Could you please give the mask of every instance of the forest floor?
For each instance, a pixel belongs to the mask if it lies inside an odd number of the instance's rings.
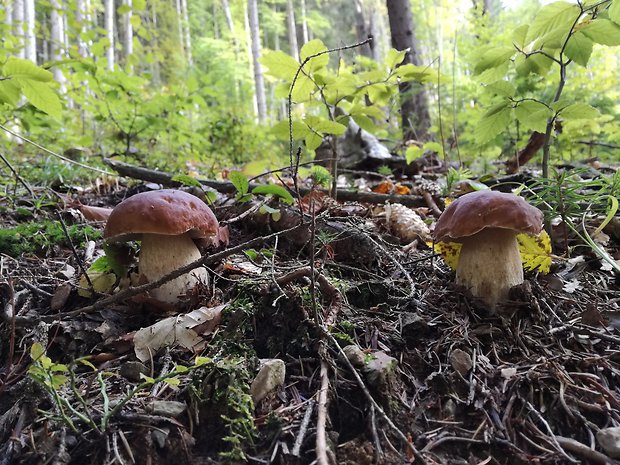
[[[174,464],[242,463],[309,464],[314,462],[356,465],[418,463],[434,464],[615,463],[600,445],[601,430],[620,425],[620,279],[601,267],[601,262],[587,247],[574,248],[569,260],[555,256],[550,274],[526,273],[526,280],[493,315],[454,282],[454,272],[422,242],[410,248],[389,232],[373,205],[322,201],[298,228],[298,207],[285,207],[278,222],[257,212],[242,216],[248,206],[220,196],[213,211],[222,223],[229,221],[230,245],[217,251],[209,265],[213,282],[194,290],[173,312],[140,295],[78,295],[81,274],[102,251],[102,222],[87,222],[79,209],[43,192],[1,197],[0,224],[11,236],[1,236],[0,299],[3,321],[0,325],[0,464]],[[133,194],[153,187],[135,182],[130,186],[110,183],[67,194],[87,206],[112,207]],[[285,366],[285,379],[257,402],[257,374],[264,359],[277,361],[270,377],[277,380]],[[161,336],[159,323],[167,321],[168,338],[158,346],[133,339],[140,329],[149,328],[151,340]],[[618,259],[620,237],[610,234],[607,250]],[[35,222],[40,226],[16,235],[14,228]],[[177,316],[195,310],[192,322]],[[35,197],[51,201],[35,205]]]

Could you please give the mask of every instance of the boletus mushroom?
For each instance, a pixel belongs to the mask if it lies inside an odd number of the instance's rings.
[[[438,220],[433,235],[435,241],[458,242],[462,244],[456,271],[456,282],[468,288],[473,295],[486,303],[492,312],[500,301],[507,299],[510,288],[523,283],[524,279],[522,263],[516,234],[523,233],[537,236],[543,229],[543,215],[541,211],[527,203],[524,199],[513,194],[487,190],[482,190],[466,194],[458,198],[447,207]]]
[[[140,275],[149,282],[155,281],[175,270],[200,258],[202,254],[193,240],[207,240],[217,245],[219,238],[219,224],[211,209],[200,199],[188,193],[179,190],[166,189],[137,194],[124,200],[113,209],[108,219],[104,232],[104,238],[109,243],[123,242],[140,239],[141,243],[138,266]],[[161,302],[176,303],[181,296],[201,282],[208,283],[208,274],[205,268],[199,267],[152,290],[150,295]]]

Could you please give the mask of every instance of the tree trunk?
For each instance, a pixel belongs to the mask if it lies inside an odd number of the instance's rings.
[[[8,31],[12,31],[13,19],[13,0],[4,0],[3,5],[5,13],[5,23],[8,27]]]
[[[105,14],[105,28],[109,44],[106,52],[107,64],[107,68],[110,72],[114,70],[115,62],[115,56],[114,21],[115,11],[114,4],[114,0],[105,0],[105,6],[104,4]]]
[[[85,27],[87,23],[87,9],[86,0],[77,0],[76,5],[77,38],[77,42],[78,50],[79,55],[84,58],[88,56],[88,50],[87,45],[84,40],[82,36],[85,30]]]
[[[255,89],[257,105],[257,114],[259,123],[263,123],[266,119],[266,103],[264,81],[262,69],[260,61],[261,51],[259,23],[257,0],[248,0],[248,16],[251,41],[251,46],[254,71]]]
[[[301,11],[302,31],[302,36],[303,44],[307,43],[309,40],[309,34],[307,22],[306,0],[300,0]]]
[[[295,20],[293,0],[287,0],[287,23],[288,29],[289,47],[291,56],[297,60],[299,60],[299,50],[298,46],[296,25]]]
[[[61,0],[51,0],[50,26],[51,44],[51,59],[54,61],[61,61],[64,57],[64,45],[65,27],[63,17]],[[54,66],[52,70],[55,80],[61,84],[61,92],[64,91],[65,78],[61,70],[58,66]]]
[[[356,39],[358,42],[362,42],[370,37],[371,35],[369,28],[366,22],[366,18],[365,9],[362,0],[355,0],[354,3],[356,30]],[[372,56],[372,50],[371,52],[372,43],[366,44],[360,48],[358,48],[362,55],[371,58]]]
[[[12,15],[13,13],[12,23],[13,27],[13,31],[16,38],[17,56],[21,58],[25,58],[24,28],[24,15],[25,11],[24,4],[24,0],[15,0],[13,4]]]
[[[250,74],[253,75],[254,71],[253,64],[252,43],[250,29],[248,8],[246,3],[244,6],[244,23],[246,39],[247,46],[248,62],[250,70]],[[252,102],[254,113],[254,115],[258,115],[258,108],[257,97],[256,92],[252,92]]]
[[[181,0],[181,5],[183,22],[184,30],[184,42],[186,53],[187,63],[191,66],[193,63],[193,59],[191,43],[191,34],[190,29],[188,9],[187,0]]]
[[[129,6],[129,11],[124,15],[123,20],[123,47],[125,58],[125,62],[128,66],[128,71],[131,71],[132,66],[129,63],[129,58],[133,53],[133,28],[131,20],[132,16],[132,0],[123,0],[123,5]]]
[[[426,141],[429,137],[430,119],[428,97],[425,90],[421,85],[416,83],[407,82],[400,84],[399,89],[401,100],[401,112],[403,136],[404,140],[411,140]],[[402,64],[411,63],[417,66],[421,65],[417,41],[409,3],[409,0],[386,0],[392,40],[392,46],[399,51],[409,49]]]
[[[37,63],[35,28],[36,21],[35,16],[35,0],[24,0],[24,10],[25,32],[25,58]]]

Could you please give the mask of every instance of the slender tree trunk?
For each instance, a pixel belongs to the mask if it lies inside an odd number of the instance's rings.
[[[124,15],[123,20],[123,47],[126,63],[127,65],[129,62],[129,58],[133,53],[133,28],[131,20],[132,16],[132,0],[123,0],[123,4],[129,7],[128,12]],[[129,71],[131,71],[132,66],[128,66]]]
[[[366,22],[366,14],[364,6],[362,0],[355,0],[354,3],[356,30],[356,38],[358,42],[362,42],[371,36],[369,28]],[[360,48],[358,48],[362,55],[370,58],[372,55],[372,42],[371,44],[367,44]]]
[[[64,57],[64,44],[65,28],[61,0],[51,0],[50,26],[51,44],[51,57],[53,61],[61,61]],[[65,77],[59,67],[55,66],[52,70],[55,80],[61,84],[61,91],[64,90]]]
[[[262,69],[260,61],[261,51],[259,23],[257,0],[248,0],[248,15],[250,30],[254,71],[255,90],[257,103],[257,111],[258,121],[262,124],[266,119],[267,115],[266,110],[266,103],[264,81]]]
[[[188,9],[187,0],[181,0],[181,5],[183,22],[184,30],[184,41],[186,52],[187,61],[190,66],[193,64],[191,33],[190,29]]]
[[[302,31],[302,39],[304,44],[308,42],[309,40],[309,34],[307,21],[307,17],[306,0],[300,0],[301,11]]]
[[[297,31],[296,27],[294,9],[293,0],[287,0],[287,19],[288,33],[290,53],[296,60],[299,60],[299,51],[297,37]]]
[[[24,0],[15,0],[13,4],[13,10],[12,8],[13,17],[12,22],[14,34],[17,40],[17,56],[21,58],[25,58],[24,26],[24,15],[25,11],[24,4]]]
[[[5,23],[8,27],[8,31],[12,31],[13,21],[13,0],[4,0],[3,5],[5,12]]]
[[[88,57],[88,50],[87,45],[82,36],[85,30],[85,27],[87,23],[87,9],[86,0],[77,0],[76,5],[77,38],[78,53],[82,57]]]
[[[368,18],[369,26],[369,33],[373,40],[370,44],[371,58],[377,62],[381,62],[385,54],[385,51],[388,47],[385,42],[385,36],[386,38],[383,16],[379,12],[377,8],[372,7],[368,9],[369,20]]]
[[[24,0],[24,10],[25,32],[25,58],[37,63],[35,28],[36,21],[35,18],[35,0]]]
[[[109,44],[106,52],[107,64],[107,68],[110,72],[114,70],[115,62],[115,44],[114,23],[115,11],[114,4],[114,0],[105,0],[105,6],[104,4],[105,14],[105,28]]]
[[[420,141],[425,141],[429,139],[430,117],[428,99],[425,89],[419,84],[407,82],[400,85],[399,90],[401,98],[401,112],[403,136],[404,140],[414,139]],[[408,50],[403,63],[411,63],[417,66],[421,64],[409,0],[386,0],[391,33],[392,45],[397,50]]]
[[[153,84],[158,87],[161,83],[161,76],[160,65],[158,60],[153,60],[150,65],[153,78]],[[157,9],[156,2],[150,2],[151,12],[151,23],[153,30],[158,30],[158,26]],[[155,49],[159,48],[159,39],[155,34],[153,37],[153,48]]]
[[[247,47],[248,61],[251,75],[255,74],[254,73],[253,59],[252,48],[252,41],[250,29],[249,16],[247,5],[246,3],[244,6],[244,23],[246,39]],[[254,115],[258,116],[258,108],[257,93],[253,91],[252,96],[252,100]]]
[[[178,36],[179,43],[181,48],[184,49],[184,38],[182,21],[182,17],[181,0],[175,0],[175,8],[177,16]]]

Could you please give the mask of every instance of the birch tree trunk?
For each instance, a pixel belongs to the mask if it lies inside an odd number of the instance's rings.
[[[110,72],[114,70],[115,62],[115,54],[114,21],[115,12],[114,5],[114,0],[104,0],[105,20],[105,28],[109,44],[106,52],[107,64],[107,68]]]
[[[257,0],[248,0],[248,16],[251,41],[251,46],[254,70],[255,91],[257,104],[257,110],[258,122],[263,123],[266,119],[266,103],[264,81],[262,69],[260,61],[261,49]]]
[[[299,51],[297,37],[297,33],[295,19],[293,0],[287,0],[287,9],[286,7],[289,44],[290,54],[297,60],[299,60]]]
[[[182,20],[183,14],[182,16],[181,0],[175,0],[175,8],[177,16],[178,36],[179,44],[182,49],[184,48],[184,37]]]
[[[12,31],[13,21],[13,0],[4,0],[2,4],[5,12],[5,23],[8,27],[8,31]]]
[[[13,16],[12,20],[13,30],[14,34],[16,38],[16,45],[18,49],[17,54],[18,58],[25,58],[24,26],[24,0],[15,0],[13,4],[13,8],[12,12]]]
[[[64,57],[64,36],[65,36],[63,16],[61,0],[51,0],[50,27],[50,32],[51,40],[50,44],[51,52],[51,59],[54,61],[61,61]],[[61,92],[64,92],[64,88],[65,78],[60,68],[56,66],[52,69],[55,80],[61,84]]]
[[[132,16],[132,0],[123,0],[123,5],[129,6],[129,10],[125,14],[123,18],[123,47],[126,63],[129,64],[129,58],[133,53],[133,28],[131,20]],[[130,70],[133,67],[128,66]]]
[[[248,8],[247,2],[244,6],[244,23],[246,39],[247,47],[248,61],[250,70],[250,74],[253,75],[254,71],[253,63],[252,42],[250,28]],[[252,92],[252,101],[254,113],[258,117],[258,109],[257,96],[256,92]]]
[[[84,32],[87,19],[87,9],[86,0],[77,0],[76,5],[77,38],[78,53],[82,57],[88,57],[88,49],[86,44],[82,36]]]
[[[182,17],[183,21],[184,31],[184,42],[186,53],[187,62],[190,66],[193,64],[193,60],[191,42],[191,34],[190,29],[188,9],[187,0],[181,0]]]
[[[399,84],[403,136],[404,140],[414,139],[420,141],[426,141],[429,137],[429,130],[431,125],[427,92],[420,84],[407,82]],[[421,61],[410,7],[409,0],[386,0],[391,33],[392,46],[399,51],[409,49],[402,64],[411,63],[417,66],[421,65]]]
[[[36,41],[35,32],[35,26],[36,22],[35,17],[35,0],[24,0],[24,11],[25,33],[25,58],[37,63]]]
[[[309,34],[307,22],[306,0],[300,0],[302,28],[302,36],[303,44],[309,42]]]

